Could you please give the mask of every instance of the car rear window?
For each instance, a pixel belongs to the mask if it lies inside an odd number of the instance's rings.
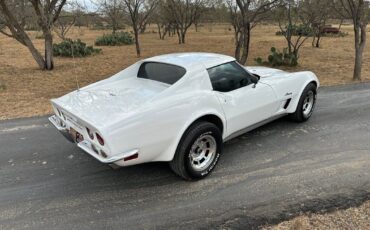
[[[185,75],[186,71],[184,68],[174,65],[162,63],[150,62],[144,62],[140,67],[138,73],[138,78],[143,78],[157,81],[169,84],[173,84],[183,77]]]

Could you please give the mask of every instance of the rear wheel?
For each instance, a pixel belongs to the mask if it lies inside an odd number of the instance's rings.
[[[300,98],[296,111],[292,114],[290,116],[291,119],[298,122],[302,122],[306,121],[312,116],[316,103],[316,98],[317,94],[316,85],[312,83],[311,83],[306,86]]]
[[[200,179],[205,177],[213,170],[219,159],[222,149],[222,135],[219,129],[215,124],[208,122],[197,122],[190,127],[185,133],[178,146],[174,157],[170,164],[171,169],[178,175],[187,180]]]

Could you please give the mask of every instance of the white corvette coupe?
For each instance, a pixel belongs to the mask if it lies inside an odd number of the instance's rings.
[[[140,61],[124,70],[109,78],[90,85],[51,101],[55,114],[49,118],[56,128],[83,150],[101,162],[116,166],[126,166],[155,161],[168,161],[173,171],[180,176],[188,180],[203,178],[211,172],[217,163],[222,152],[223,142],[283,116],[288,115],[295,121],[302,122],[310,118],[314,109],[319,81],[313,72],[301,72],[291,73],[264,67],[243,67],[233,57],[208,53],[179,53],[159,56]]]

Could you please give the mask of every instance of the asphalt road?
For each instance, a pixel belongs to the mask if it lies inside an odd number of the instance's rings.
[[[292,123],[284,118],[228,142],[219,163],[214,172],[207,179],[195,182],[183,181],[172,173],[165,163],[153,163],[113,170],[108,166],[101,164],[64,139],[48,122],[46,117],[13,120],[0,122],[0,229],[122,229],[177,228],[189,229],[200,228],[254,228],[265,223],[273,223],[308,211],[321,212],[358,204],[370,198],[370,84],[324,88],[320,90],[316,111],[311,120],[303,124]]]

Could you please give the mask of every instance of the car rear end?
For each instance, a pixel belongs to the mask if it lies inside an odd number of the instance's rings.
[[[101,162],[110,164],[114,163],[123,166],[134,164],[137,160],[138,156],[138,146],[131,147],[127,142],[125,146],[119,145],[126,139],[121,139],[122,135],[118,130],[123,128],[118,123],[129,120],[129,118],[135,115],[139,109],[143,107],[163,91],[169,87],[168,85],[145,79],[141,79],[134,77],[125,79],[98,83],[91,87],[85,88],[75,91],[56,99],[51,100],[55,115],[49,118],[52,124],[69,140],[77,143],[77,146]],[[136,137],[135,132],[130,134]],[[116,141],[117,138],[122,141]]]
[[[50,122],[66,137],[69,141],[77,143],[77,146],[98,160],[103,163],[112,163],[115,161],[120,160],[114,157],[110,150],[109,145],[104,138],[104,136],[95,126],[91,125],[91,123],[77,115],[72,113],[54,102],[52,104],[55,115],[49,117]]]

